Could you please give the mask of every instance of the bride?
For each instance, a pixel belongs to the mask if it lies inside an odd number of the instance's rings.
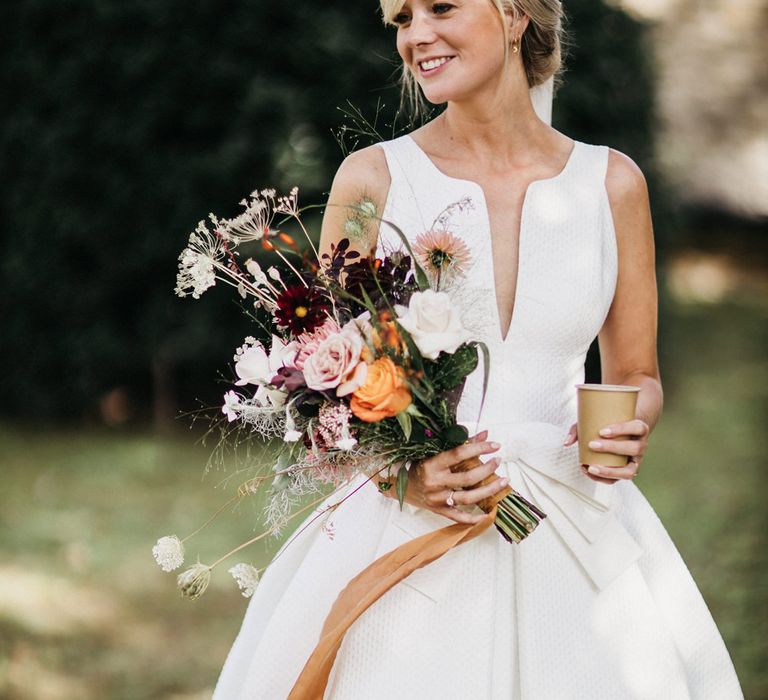
[[[556,0],[380,0],[385,22],[396,26],[406,91],[447,107],[438,117],[410,134],[352,153],[338,170],[323,223],[321,246],[326,251],[345,234],[346,205],[367,196],[412,239],[438,222],[465,242],[472,260],[464,296],[473,300],[462,312],[491,350],[491,379],[479,419],[481,378],[470,376],[459,404],[459,420],[482,427],[466,444],[411,467],[405,507],[369,482],[325,521],[314,522],[267,571],[251,603],[215,689],[215,700],[307,698],[450,700],[689,699],[735,700],[743,697],[728,652],[693,579],[651,507],[634,484],[663,403],[656,351],[657,304],[651,219],[644,175],[629,157],[607,147],[577,142],[549,126],[553,80],[560,70],[561,3]],[[319,641],[328,612],[346,583],[379,557],[418,536],[456,522],[470,526],[484,517],[474,504],[509,484],[548,513],[537,530],[517,546],[508,544],[492,528],[417,571],[381,595],[351,626],[323,682],[296,683]],[[593,450],[628,456],[625,467],[578,464],[574,385],[583,381],[585,355],[595,336],[599,339],[603,383],[639,386],[636,419],[605,426]],[[385,225],[353,241],[358,250],[383,252],[401,244]],[[464,474],[451,473],[452,465],[479,455],[486,463]],[[447,220],[439,215],[457,201],[469,202]]]

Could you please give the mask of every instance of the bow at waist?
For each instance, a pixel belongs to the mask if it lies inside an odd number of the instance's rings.
[[[578,444],[566,448],[563,444],[568,428],[547,422],[507,422],[488,422],[483,426],[489,430],[488,438],[502,445],[497,454],[502,463],[499,471],[506,472],[513,488],[524,485],[535,504],[547,515],[547,519],[579,562],[597,587],[602,589],[629,567],[640,557],[643,551],[618,518],[617,513],[621,500],[620,485],[597,482],[582,473],[578,456]],[[528,547],[536,538],[536,531],[517,546]]]

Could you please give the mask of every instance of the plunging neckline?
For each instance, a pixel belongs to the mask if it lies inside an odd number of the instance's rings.
[[[517,273],[515,282],[514,297],[509,323],[505,334],[502,328],[502,321],[496,279],[496,267],[493,252],[493,235],[490,224],[490,215],[484,189],[477,181],[450,176],[442,171],[411,135],[405,135],[435,172],[444,179],[471,186],[477,191],[482,208],[481,210],[484,217],[485,229],[489,238],[489,253],[496,318],[496,330],[499,342],[503,344],[509,339],[515,321],[521,283],[521,274],[524,269],[522,263],[524,236],[524,227],[529,193],[534,186],[550,183],[560,180],[570,168],[580,142],[574,139],[572,148],[562,169],[555,176],[531,181],[526,187],[520,212],[517,240],[518,245]]]

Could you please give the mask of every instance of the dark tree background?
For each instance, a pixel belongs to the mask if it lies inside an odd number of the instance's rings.
[[[348,100],[372,121],[379,101],[384,105],[379,121],[383,135],[390,138],[398,97],[394,31],[382,27],[376,2],[202,0],[192,3],[175,0],[28,0],[2,3],[0,13],[5,39],[0,45],[0,89],[5,98],[0,148],[4,185],[1,190],[0,321],[0,409],[3,419],[53,422],[169,420],[179,410],[218,400],[219,388],[213,380],[243,336],[246,322],[228,295],[215,291],[194,302],[174,297],[176,259],[194,225],[211,211],[225,217],[237,213],[237,202],[254,188],[300,186],[302,204],[321,203],[343,154],[332,133],[345,121],[341,109]],[[652,160],[652,89],[643,27],[603,2],[567,2],[573,39],[564,86],[555,100],[554,126],[576,139],[613,146],[635,159],[651,181],[659,240],[663,243],[665,204],[656,190]]]

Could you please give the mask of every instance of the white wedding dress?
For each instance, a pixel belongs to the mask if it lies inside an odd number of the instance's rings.
[[[340,648],[324,697],[337,700],[733,700],[743,698],[729,655],[701,594],[655,512],[633,482],[622,480],[613,485],[598,484],[581,473],[576,446],[565,448],[562,443],[576,416],[576,384],[583,382],[585,354],[608,314],[617,280],[617,246],[605,185],[608,147],[577,142],[560,175],[531,183],[524,202],[519,247],[519,270],[512,321],[506,338],[502,338],[496,305],[488,216],[481,187],[477,184],[443,175],[409,135],[383,143],[392,182],[383,218],[396,222],[411,239],[426,229],[447,206],[468,197],[472,205],[452,212],[445,225],[464,239],[473,257],[463,291],[464,317],[491,349],[490,382],[481,418],[477,421],[483,373],[471,374],[459,406],[459,418],[471,429],[490,428],[490,438],[502,443],[500,473],[508,475],[512,486],[539,506],[548,516],[522,544],[510,545],[493,528],[414,573],[385,594],[353,624]],[[451,524],[447,519],[383,496],[369,482],[331,515],[312,524],[265,573],[218,681],[214,700],[284,700],[316,643],[326,615],[341,589],[373,560],[417,535]],[[380,252],[401,245],[394,232],[381,230]]]

